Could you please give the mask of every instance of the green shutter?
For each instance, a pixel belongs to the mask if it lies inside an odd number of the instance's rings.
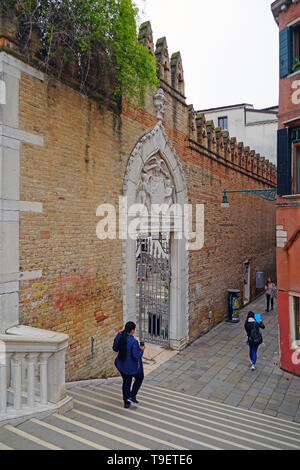
[[[293,43],[293,29],[288,27],[280,31],[279,45],[280,43],[280,79],[290,74],[293,63],[293,48],[294,50]]]
[[[281,196],[288,195],[292,193],[291,156],[291,146],[290,133],[288,128],[283,128],[285,129],[278,130],[277,137],[277,194]]]

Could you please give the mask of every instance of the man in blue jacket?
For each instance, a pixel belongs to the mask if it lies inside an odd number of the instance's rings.
[[[138,342],[134,337],[136,325],[132,322],[127,322],[123,331],[118,333],[114,340],[113,349],[118,355],[115,361],[115,365],[123,379],[123,384],[122,389],[123,393],[124,407],[129,408],[132,403],[138,403],[136,396],[142,384],[144,377],[142,358],[145,348],[145,346],[140,346]],[[132,379],[136,379],[131,390]]]

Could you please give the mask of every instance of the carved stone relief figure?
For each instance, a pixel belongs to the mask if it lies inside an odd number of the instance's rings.
[[[166,204],[169,206],[175,202],[175,189],[173,181],[169,171],[164,161],[159,155],[155,155],[147,161],[142,171],[140,183],[137,189],[137,202],[145,205],[149,212],[152,204]]]
[[[148,185],[149,183],[149,178],[150,176],[146,173],[142,172],[141,179],[141,181],[138,187],[137,192],[137,203],[144,205],[147,209],[149,212],[151,203],[151,194],[150,194]]]

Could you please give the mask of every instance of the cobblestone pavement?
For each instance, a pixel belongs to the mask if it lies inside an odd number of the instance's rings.
[[[267,314],[264,294],[240,311],[240,322],[235,324],[224,322],[214,328],[191,345],[150,373],[145,379],[145,383],[161,387],[242,408],[300,423],[300,378],[284,371],[279,366],[279,352],[277,310],[276,302],[273,310]],[[251,310],[261,313],[266,329],[262,331],[264,340],[258,351],[258,359],[255,371],[251,371],[244,323],[247,313]]]

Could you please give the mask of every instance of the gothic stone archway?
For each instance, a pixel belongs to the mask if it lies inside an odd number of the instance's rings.
[[[159,190],[156,194],[156,204],[168,201],[178,204],[183,208],[187,201],[187,192],[180,160],[168,138],[161,121],[138,142],[130,156],[125,174],[123,193],[129,209],[131,205],[141,202],[147,204],[147,197],[155,197],[155,188]],[[177,350],[183,348],[188,339],[188,257],[185,238],[177,239],[173,237],[171,253],[171,271],[172,275],[170,287],[170,318],[169,331],[170,347]],[[128,237],[123,243],[123,316],[124,322],[131,320],[137,322],[137,305],[135,293],[136,289],[136,241]],[[160,183],[159,176],[165,175],[165,184],[164,188]],[[156,183],[151,185],[150,180],[154,173],[157,177]],[[144,188],[148,183],[148,189]],[[163,199],[159,200],[159,194]]]

